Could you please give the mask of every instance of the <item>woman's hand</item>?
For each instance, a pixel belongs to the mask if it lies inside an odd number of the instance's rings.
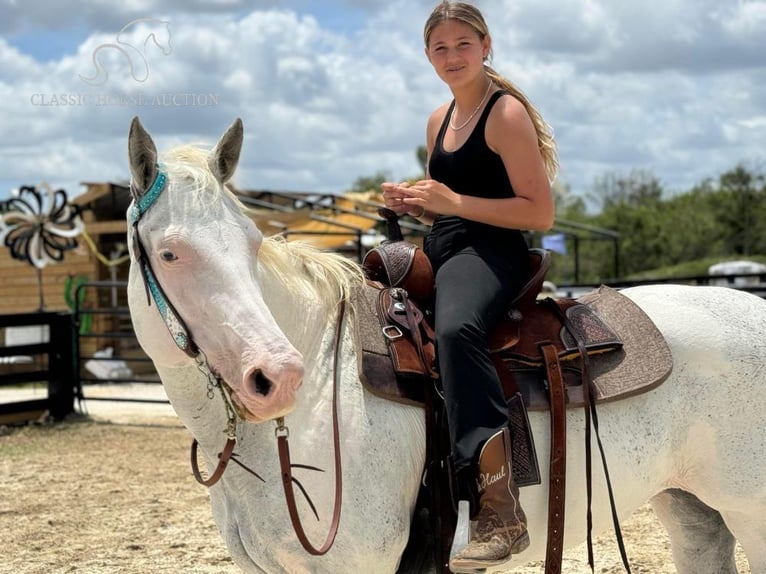
[[[413,217],[421,217],[425,212],[425,208],[421,201],[413,202],[413,198],[409,193],[410,184],[406,182],[399,183],[385,182],[381,184],[385,206],[399,215],[407,214]]]
[[[451,215],[458,215],[460,204],[460,195],[451,190],[449,187],[435,180],[428,179],[418,181],[399,190],[403,197],[402,201],[405,205],[416,206],[422,206],[424,210],[434,214]]]

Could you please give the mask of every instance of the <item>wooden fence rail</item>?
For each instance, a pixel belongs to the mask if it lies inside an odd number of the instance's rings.
[[[0,347],[0,359],[12,357],[31,357],[29,368],[0,374],[0,387],[15,386],[33,382],[47,382],[47,398],[12,402],[0,404],[0,423],[11,423],[35,418],[34,414],[48,412],[53,419],[60,420],[74,411],[74,401],[80,384],[75,372],[73,357],[74,339],[74,332],[71,312],[41,312],[4,315],[0,315],[0,328],[5,330],[7,340],[8,329],[39,326],[41,335],[38,341],[7,345]]]

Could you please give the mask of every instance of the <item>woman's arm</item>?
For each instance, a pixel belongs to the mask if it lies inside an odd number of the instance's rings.
[[[488,146],[501,157],[515,194],[514,198],[492,199],[461,195],[456,193],[443,184],[430,179],[424,179],[397,191],[411,198],[402,201],[410,205],[421,205],[429,212],[458,216],[467,219],[506,228],[529,230],[547,230],[553,225],[554,205],[550,185],[538,147],[537,136],[532,122],[522,104],[513,97],[505,96],[499,99],[489,116],[485,133]],[[429,155],[433,144],[430,139]]]

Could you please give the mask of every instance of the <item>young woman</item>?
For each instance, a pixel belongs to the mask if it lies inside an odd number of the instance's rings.
[[[547,124],[522,93],[487,64],[493,48],[485,20],[478,9],[466,3],[442,1],[426,21],[424,35],[426,56],[438,75],[447,85],[455,98],[432,112],[427,124],[427,178],[415,183],[384,183],[382,187],[386,206],[400,214],[407,214],[432,225],[423,247],[434,268],[436,283],[434,308],[439,367],[447,410],[454,468],[458,479],[460,497],[470,499],[477,528],[469,545],[449,562],[452,571],[467,571],[501,564],[529,545],[526,520],[513,479],[506,401],[489,354],[488,333],[507,310],[510,301],[528,279],[528,247],[521,230],[548,230],[553,224],[554,208],[550,185],[557,170],[556,146]]]

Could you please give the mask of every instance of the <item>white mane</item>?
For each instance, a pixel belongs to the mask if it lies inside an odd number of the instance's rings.
[[[347,300],[355,287],[363,282],[363,274],[360,266],[352,261],[336,253],[324,252],[310,245],[300,242],[288,242],[281,236],[272,236],[264,239],[259,254],[260,264],[268,270],[295,295],[310,298],[318,296],[321,303],[329,307],[334,307],[342,300]]]

